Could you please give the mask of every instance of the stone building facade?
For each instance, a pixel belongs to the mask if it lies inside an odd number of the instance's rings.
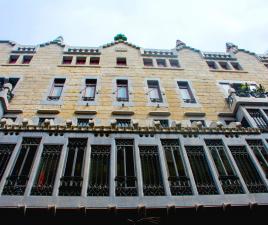
[[[40,45],[27,46],[8,41],[0,41],[0,149],[0,209],[8,215],[19,215],[25,218],[37,210],[56,216],[71,210],[85,216],[109,215],[104,223],[120,220],[135,223],[163,222],[163,218],[171,223],[175,221],[181,210],[188,210],[185,215],[193,215],[217,211],[223,215],[227,212],[261,212],[268,205],[268,96],[265,90],[268,85],[268,55],[261,55],[242,49],[231,43],[226,43],[226,52],[203,52],[177,40],[175,49],[144,49],[128,42],[123,35],[117,35],[114,41],[99,47],[76,47],[65,44],[62,37]],[[101,219],[95,219],[96,224]]]

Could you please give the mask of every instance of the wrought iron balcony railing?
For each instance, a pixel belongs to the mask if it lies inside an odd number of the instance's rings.
[[[233,175],[228,175],[230,176],[219,176],[219,179],[221,183],[223,190],[225,194],[240,194],[244,193],[244,192],[239,179],[237,176]]]
[[[119,196],[137,196],[137,181],[136,183],[137,178],[134,176],[127,176],[129,177],[123,176],[118,176],[115,178],[116,184],[117,182],[116,189],[116,195]]]
[[[25,191],[28,181],[29,177],[27,176],[23,176],[23,175],[21,176],[11,176],[7,177],[5,186],[4,187],[3,191],[3,195],[23,195]]]
[[[83,182],[83,178],[79,176],[65,176],[61,178],[60,183],[59,191],[59,195],[68,196],[80,196],[81,194],[82,184]]]
[[[191,187],[190,180],[188,177],[184,176],[170,176],[168,179],[170,183],[170,188],[172,195],[192,195],[192,191]]]

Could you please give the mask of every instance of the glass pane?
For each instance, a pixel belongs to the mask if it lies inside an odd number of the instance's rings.
[[[125,176],[124,169],[124,154],[123,147],[118,146],[117,157],[117,176]]]
[[[60,86],[54,86],[51,96],[61,96],[62,88],[64,87]]]
[[[118,98],[127,98],[127,87],[121,87],[123,86],[119,87],[118,88]]]
[[[160,98],[159,93],[157,88],[149,88],[149,95],[151,99],[159,99]]]
[[[180,89],[182,98],[185,99],[191,99],[191,97],[189,93],[188,89],[184,88],[182,89]]]
[[[95,96],[95,86],[87,86],[85,90],[85,97],[89,97],[94,98]]]
[[[177,176],[175,169],[175,168],[174,164],[171,150],[167,150],[165,151],[166,157],[166,161],[168,166],[169,176],[173,177]]]

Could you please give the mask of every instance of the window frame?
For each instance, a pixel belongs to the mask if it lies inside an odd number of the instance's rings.
[[[197,97],[196,92],[195,94],[195,89],[193,88],[192,83],[190,80],[185,80],[181,79],[183,80],[175,80],[176,90],[176,91],[179,96],[180,101],[181,99],[181,106],[184,107],[201,107],[201,106]],[[182,99],[181,88],[180,90],[179,86],[178,82],[186,82],[188,85],[188,87],[191,92],[192,96],[195,101],[194,103],[192,102],[184,102],[183,97]]]
[[[53,101],[57,102],[58,101],[62,98],[65,85],[66,81],[66,78],[57,78],[59,77],[52,79],[52,84],[49,92],[47,96],[47,101]],[[54,95],[56,96],[52,95],[54,91],[55,87],[61,87],[60,95]],[[55,83],[56,80],[64,80],[64,82],[62,83]]]

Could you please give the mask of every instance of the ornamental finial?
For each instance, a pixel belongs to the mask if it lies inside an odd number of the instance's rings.
[[[120,33],[121,34],[117,34],[114,38],[114,41],[127,41],[127,37],[125,35]]]

